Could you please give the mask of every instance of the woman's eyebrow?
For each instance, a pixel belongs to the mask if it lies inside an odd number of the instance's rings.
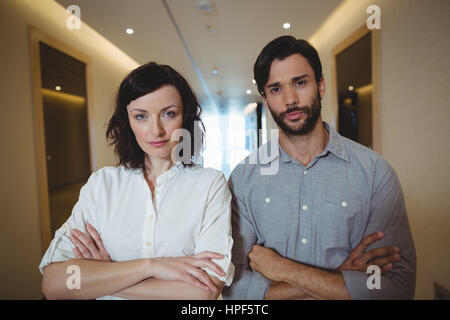
[[[175,105],[170,105],[166,107],[163,108],[163,110],[162,108],[160,112],[163,112],[171,108],[172,107],[179,108]]]
[[[137,108],[133,108],[129,111],[147,112],[147,110]]]
[[[147,110],[138,108],[133,108],[129,111],[131,111],[144,112],[142,113],[149,112]],[[174,105],[170,105],[168,106],[167,106],[160,110],[160,112],[162,112],[167,110],[171,108],[172,107],[178,108],[178,106]]]

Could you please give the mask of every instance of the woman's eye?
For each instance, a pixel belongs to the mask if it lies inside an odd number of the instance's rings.
[[[134,117],[138,120],[140,120],[144,119],[144,115],[143,114],[139,114]]]
[[[163,117],[173,118],[175,116],[175,112],[171,111],[169,111],[165,113],[164,112]]]

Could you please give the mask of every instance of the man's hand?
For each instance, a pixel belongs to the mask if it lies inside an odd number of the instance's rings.
[[[250,266],[252,270],[261,273],[265,277],[271,280],[281,281],[279,274],[280,267],[282,266],[282,258],[277,252],[272,249],[266,248],[262,246],[258,245],[254,245],[248,256],[250,260]]]
[[[352,270],[365,272],[370,265],[376,265],[380,267],[382,273],[389,271],[393,268],[393,262],[397,262],[400,261],[400,251],[398,247],[394,246],[378,248],[365,252],[369,245],[383,238],[384,236],[383,232],[376,232],[365,237],[361,241],[337,270],[338,273],[344,270]]]
[[[315,298],[309,295],[304,291],[294,287],[287,282],[283,282],[271,281],[270,287],[264,299],[267,300],[315,300]]]
[[[111,260],[110,256],[104,247],[102,240],[100,236],[94,227],[88,223],[86,223],[86,229],[89,234],[86,234],[77,229],[72,229],[70,238],[71,242],[75,245],[73,252],[76,258],[80,258],[103,261],[110,262]]]

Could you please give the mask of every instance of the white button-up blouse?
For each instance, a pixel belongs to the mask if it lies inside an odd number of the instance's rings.
[[[67,222],[55,232],[55,236],[44,256],[39,267],[41,273],[45,266],[53,262],[66,261],[75,258],[72,250],[74,246],[70,240],[70,229],[76,228],[85,233],[85,223],[89,222],[100,234],[105,248],[113,261],[123,261],[155,257],[173,257],[193,255],[207,250],[222,253],[225,258],[212,260],[227,274],[223,277],[206,268],[205,271],[223,281],[228,287],[233,279],[234,267],[231,261],[231,251],[233,243],[231,236],[231,197],[224,174],[217,170],[196,166],[187,169],[180,163],[158,177],[156,181],[154,201],[142,171],[137,169],[127,169],[123,166],[103,168],[93,173],[86,184],[81,188],[79,198]]]

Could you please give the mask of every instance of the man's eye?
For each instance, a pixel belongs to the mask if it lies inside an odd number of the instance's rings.
[[[280,90],[280,88],[276,87],[272,88],[271,88],[270,92],[273,93],[278,93]]]
[[[299,86],[303,85],[305,82],[304,80],[300,80],[296,82],[296,85]]]

